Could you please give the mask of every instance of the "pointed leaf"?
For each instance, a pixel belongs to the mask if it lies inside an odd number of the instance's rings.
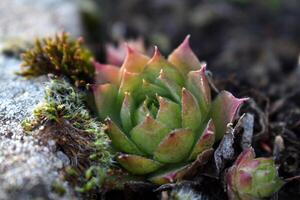
[[[226,91],[222,91],[214,101],[212,105],[211,112],[212,119],[216,129],[216,139],[218,140],[222,138],[225,133],[227,128],[227,124],[232,122],[236,113],[243,102],[247,100],[247,98],[237,99],[239,98],[234,97],[231,93]]]
[[[189,159],[192,160],[196,159],[199,154],[203,152],[203,151],[208,149],[212,147],[214,143],[215,139],[215,128],[213,123],[210,119],[206,127],[201,135],[198,140],[193,149]]]
[[[196,99],[189,91],[184,88],[182,90],[182,111],[181,115],[182,119],[182,127],[184,128],[188,128],[194,131],[197,131],[201,124],[201,113],[199,108],[198,103]]]
[[[181,113],[180,106],[177,104],[167,99],[162,97],[158,97],[159,104],[159,108],[156,120],[164,124],[171,129],[181,128]]]
[[[135,106],[134,103],[134,101],[131,96],[129,92],[125,92],[125,95],[121,109],[120,115],[123,128],[126,132],[128,132],[132,129],[133,125],[132,116],[133,118],[132,114]]]
[[[249,161],[254,159],[255,157],[255,153],[253,148],[251,148],[253,147],[249,148],[243,151],[237,158],[234,163],[234,165],[239,166],[243,165],[243,163],[245,163]]]
[[[156,106],[152,103],[149,108],[150,113],[154,119],[157,115],[158,111],[158,110],[157,106]]]
[[[155,45],[155,51],[153,56],[149,61],[145,67],[143,73],[146,78],[152,82],[159,76],[161,70],[163,70],[166,75],[167,78],[173,81],[179,85],[183,86],[184,80],[183,82],[183,78],[181,74],[176,68],[175,66],[174,66],[170,63],[162,56],[161,55],[157,47]]]
[[[164,88],[168,90],[172,98],[179,103],[181,99],[180,98],[181,88],[178,84],[171,80],[166,77],[166,75],[162,69],[160,72],[160,74],[157,80],[157,84]]]
[[[114,124],[109,118],[104,122],[106,122],[106,126],[107,126],[105,131],[108,135],[111,140],[113,145],[117,150],[127,153],[135,154],[140,155],[144,155],[144,153],[140,151],[136,145],[128,138],[126,134],[122,132],[116,124]]]
[[[128,46],[127,47],[127,54],[123,64],[121,67],[121,71],[122,73],[125,71],[133,73],[138,73],[142,72],[145,66],[149,60],[150,59],[146,56],[133,49]]]
[[[112,65],[103,64],[96,62],[94,62],[94,66],[96,71],[96,75],[95,80],[97,84],[110,83],[117,85],[119,84],[119,74],[120,68]]]
[[[191,91],[198,101],[202,113],[208,113],[210,107],[211,101],[211,93],[209,85],[205,74],[206,66],[204,65],[202,65],[201,69],[196,71],[190,71],[188,74],[187,87],[189,91]]]
[[[116,159],[120,165],[128,171],[132,173],[132,174],[141,175],[147,174],[153,172],[157,170],[163,165],[158,162],[141,156],[134,155],[122,154],[118,156],[117,157]]]
[[[160,161],[158,162],[167,163],[177,163],[187,159],[194,142],[194,135],[192,131],[191,130],[183,129],[178,129],[173,131],[168,135],[164,138],[157,148],[154,153],[154,159]]]
[[[188,165],[179,166],[176,166],[170,169],[161,170],[161,171],[151,175],[148,179],[151,182],[158,185],[163,185],[163,184],[176,182],[179,175],[183,170],[185,170]]]
[[[178,70],[184,75],[186,75],[189,71],[196,70],[200,69],[200,62],[197,57],[191,49],[190,46],[189,41],[190,35],[188,35],[182,43],[169,55],[168,60],[170,62],[177,67]]]
[[[148,115],[150,111],[148,110],[146,101],[144,101],[138,108],[134,114],[134,124],[139,124],[144,121],[147,115],[147,113]]]
[[[93,91],[95,99],[95,103],[97,108],[99,117],[103,120],[107,117],[109,117],[113,119],[114,121],[118,121],[118,112],[117,114],[118,106],[116,105],[117,103],[117,89],[115,85],[109,84],[104,84],[100,85],[96,85],[93,87]]]
[[[169,134],[170,130],[170,129],[166,127],[166,126],[155,120],[148,114],[143,122],[138,125],[134,128],[132,130],[130,134],[132,139],[137,145],[139,148],[148,154],[152,155],[154,150],[156,149],[158,145],[167,134]]]
[[[150,97],[155,97],[156,95],[157,94],[161,96],[170,96],[170,95],[169,91],[164,88],[154,84],[147,82],[149,81],[143,80],[142,89],[143,93],[142,95]]]
[[[137,88],[141,86],[142,82],[142,80],[139,74],[135,73],[128,72],[125,70],[123,74],[119,90],[120,95],[124,95],[125,92],[131,92],[129,93],[133,94]]]

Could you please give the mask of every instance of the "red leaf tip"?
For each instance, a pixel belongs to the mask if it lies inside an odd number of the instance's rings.
[[[251,147],[247,149],[242,152],[238,157],[235,162],[235,165],[239,166],[240,165],[244,162],[255,158],[255,153],[253,148]]]
[[[134,53],[134,49],[131,48],[128,43],[125,43],[126,48],[127,52],[127,56]]]
[[[201,74],[205,74],[206,69],[207,67],[207,65],[204,61],[203,63],[202,61],[200,70]]]
[[[190,39],[191,35],[189,33],[185,38],[183,42],[179,45],[179,47],[185,49],[186,48],[190,48]]]
[[[149,63],[158,62],[161,58],[161,54],[157,46],[155,44],[154,48],[154,52],[152,58],[147,62]]]

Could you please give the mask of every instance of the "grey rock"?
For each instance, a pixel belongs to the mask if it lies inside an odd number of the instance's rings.
[[[59,198],[66,199],[74,199],[73,192],[66,182],[60,180],[59,171],[69,163],[66,157],[62,152],[54,153],[55,147],[50,147],[55,144],[50,142],[47,146],[40,144],[38,140],[31,136],[24,133],[20,124],[25,118],[30,117],[34,108],[43,98],[44,88],[48,81],[46,76],[28,80],[18,76],[13,73],[19,69],[20,61],[0,56],[0,199],[55,199]],[[57,182],[66,188],[67,192],[63,198],[58,196],[51,191],[51,185],[55,182]]]
[[[43,100],[45,86],[48,82],[48,78],[45,76],[27,80],[14,74],[19,70],[20,61],[0,55],[0,200],[9,199],[77,199],[74,190],[65,181],[61,180],[60,170],[69,164],[68,157],[61,152],[56,152],[55,143],[49,141],[48,144],[42,144],[35,138],[24,133],[21,126],[21,122],[26,118],[31,117],[33,110],[38,103]],[[80,35],[80,21],[79,17],[78,6],[75,0],[0,0],[0,11],[1,15],[0,22],[0,50],[8,41],[18,39],[32,41],[36,35],[42,37],[52,35],[57,32],[64,30],[75,36]],[[59,184],[65,188],[66,192],[63,197],[59,196],[51,190],[53,183]]]
[[[80,34],[80,16],[78,11],[80,7],[75,3],[78,1],[72,0],[5,0],[0,0],[0,11],[1,15],[0,22],[0,41],[4,41],[11,38],[15,39],[16,38],[24,40],[30,40],[37,36],[47,36],[52,35],[57,32],[64,31],[69,31],[72,35],[77,36]]]

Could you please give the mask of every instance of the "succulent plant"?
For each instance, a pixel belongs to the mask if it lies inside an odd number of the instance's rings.
[[[283,186],[284,182],[278,176],[276,167],[273,159],[269,158],[255,158],[255,153],[253,148],[249,148],[240,154],[233,165],[226,174],[227,193],[230,200],[253,200],[268,197],[279,190]]]
[[[26,77],[30,77],[37,76],[45,74],[52,73],[56,75],[63,75],[67,77],[71,82],[73,84],[78,87],[83,86],[87,83],[91,83],[93,79],[94,75],[94,68],[92,64],[92,54],[85,48],[82,45],[83,40],[80,38],[76,40],[73,40],[68,37],[67,33],[63,32],[64,33],[58,34],[52,38],[53,37],[46,38],[42,40],[37,39],[33,48],[27,51],[21,55],[23,61],[22,65],[22,71],[17,73]]]
[[[187,37],[180,46],[171,53],[167,60],[161,55],[157,47],[151,59],[129,47],[127,49],[127,55],[121,67],[96,63],[96,83],[93,89],[99,116],[106,124],[106,131],[112,141],[112,145],[120,152],[116,158],[118,163],[132,174],[145,176],[154,183],[159,184],[176,181],[181,173],[204,151],[211,148],[214,143],[215,139],[219,140],[225,132],[228,123],[232,121],[236,112],[244,100],[236,98],[230,93],[226,91],[222,91],[215,100],[211,102],[211,92],[206,76],[206,65],[200,62],[191,49],[189,43],[189,37]]]

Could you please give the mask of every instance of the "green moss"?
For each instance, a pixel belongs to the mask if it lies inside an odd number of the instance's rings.
[[[92,117],[86,106],[85,99],[86,95],[85,92],[80,91],[65,81],[57,80],[52,80],[50,84],[46,87],[44,101],[37,106],[33,113],[33,118],[24,120],[22,124],[25,131],[29,132],[34,130],[38,130],[37,136],[42,140],[54,140],[60,149],[70,158],[72,167],[65,168],[66,179],[74,183],[73,185],[83,185],[81,191],[86,191],[92,188],[101,186],[107,170],[112,166],[112,161],[113,155],[110,146],[110,141],[107,135],[104,133],[103,128],[100,123]],[[37,129],[42,126],[45,127],[41,130]]]
[[[76,87],[85,86],[86,83],[90,83],[93,81],[94,73],[95,73],[94,68],[92,64],[92,55],[89,50],[83,47],[82,42],[82,38],[75,40],[70,39],[67,34],[63,32],[64,33],[58,34],[52,38],[37,39],[33,48],[26,51],[21,57],[23,61],[22,65],[22,71],[17,73],[26,77],[32,77],[50,73],[61,76],[62,74],[69,79],[71,83],[75,85]]]
[[[95,132],[100,131],[100,124],[94,119],[93,119],[85,105],[85,93],[80,91],[73,87],[65,81],[55,79],[46,87],[45,92],[44,101],[38,105],[34,111],[34,116],[40,120],[45,119],[54,121],[58,122],[62,119],[67,120],[75,127],[82,130],[87,130],[90,132]]]
[[[56,181],[52,183],[51,187],[54,192],[60,196],[65,196],[63,195],[67,192],[66,191],[63,185]]]

